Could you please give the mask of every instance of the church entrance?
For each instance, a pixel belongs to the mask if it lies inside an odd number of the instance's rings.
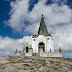
[[[45,52],[45,44],[42,42],[41,41],[38,45],[38,53],[40,53],[40,49],[43,49],[43,52]]]

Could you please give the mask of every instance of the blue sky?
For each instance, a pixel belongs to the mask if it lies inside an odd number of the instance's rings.
[[[63,56],[68,57],[66,53],[67,53],[69,54],[69,57],[72,57],[71,55],[72,49],[72,42],[71,40],[72,36],[71,32],[72,33],[72,5],[72,0],[0,0],[0,44],[1,42],[0,47],[0,54],[3,55],[6,53],[9,55],[10,53],[11,55],[13,51],[14,52],[16,47],[18,47],[20,51],[21,50],[22,50],[21,46],[22,47],[19,43],[21,42],[25,42],[30,41],[31,43],[31,37],[33,34],[37,34],[38,29],[39,27],[41,16],[43,13],[45,21],[47,28],[49,32],[50,33],[52,34],[54,41],[54,48],[57,49],[58,49],[60,45],[65,53],[66,52]],[[70,54],[69,53],[70,50]]]
[[[9,14],[11,7],[10,6],[10,2],[14,0],[9,1],[5,0],[1,0],[0,3],[0,35],[4,37],[9,36],[7,37],[16,38],[14,39],[24,37],[22,35],[16,32],[13,32],[12,28],[8,26],[5,25],[4,21],[6,21],[10,18]]]
[[[7,21],[10,17],[9,13],[11,9],[10,4],[12,1],[16,1],[14,0],[1,0],[0,3],[0,35],[4,37],[9,36],[9,37],[17,39],[18,38],[22,38],[23,36],[23,35],[17,32],[13,32],[13,31],[11,27],[5,25],[4,22],[5,21]],[[27,10],[31,11],[34,6],[34,4],[37,4],[38,2],[38,0],[30,0],[29,3],[29,9]],[[69,1],[64,4],[67,4],[71,9],[72,7],[71,3],[72,5],[72,0],[67,0]],[[46,4],[52,4],[54,3],[50,0],[47,0]],[[61,3],[62,2],[58,2],[59,6]],[[64,0],[62,0],[62,1],[63,1]]]

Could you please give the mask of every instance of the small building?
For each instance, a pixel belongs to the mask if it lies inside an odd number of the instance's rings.
[[[24,46],[25,54],[25,56],[32,56],[33,51],[32,46],[29,42]]]

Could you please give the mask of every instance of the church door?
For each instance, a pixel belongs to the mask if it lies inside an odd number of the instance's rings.
[[[43,52],[45,52],[45,46],[43,42],[40,42],[38,45],[38,52],[40,55],[40,49],[43,49]]]

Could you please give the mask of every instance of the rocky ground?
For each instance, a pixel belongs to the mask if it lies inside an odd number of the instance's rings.
[[[29,57],[25,57],[13,56],[1,56],[0,59],[0,72],[72,72],[72,59],[66,58],[44,58],[36,56]]]

